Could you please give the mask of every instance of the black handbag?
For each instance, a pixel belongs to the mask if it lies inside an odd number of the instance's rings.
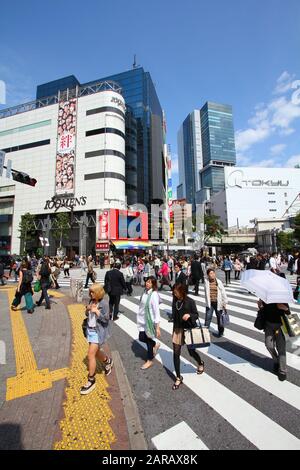
[[[260,310],[259,310],[255,321],[254,323],[254,327],[259,330],[261,331],[265,329],[265,325],[266,321],[265,322],[265,317],[263,309],[262,309]]]

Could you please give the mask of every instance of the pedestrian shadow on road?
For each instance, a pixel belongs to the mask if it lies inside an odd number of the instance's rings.
[[[11,423],[0,424],[0,450],[24,450],[22,442],[22,433],[21,426]]]
[[[270,358],[261,356],[259,353],[256,353],[248,348],[243,346],[239,344],[232,343],[228,341],[221,341],[214,344],[221,348],[238,357],[237,361],[228,361],[229,364],[237,364],[250,363],[259,368],[263,369],[267,371],[273,371],[273,360]],[[213,354],[213,350],[210,349],[208,353]]]

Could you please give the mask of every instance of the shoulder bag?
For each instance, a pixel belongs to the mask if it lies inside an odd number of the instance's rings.
[[[261,331],[265,329],[265,323],[266,323],[265,319],[264,310],[262,309],[260,309],[257,314],[256,321],[255,319],[254,326],[255,328]]]
[[[200,323],[200,327],[193,328],[191,329],[185,330],[185,343],[190,349],[194,349],[207,347],[210,346],[211,341],[209,329],[208,327],[203,327]]]

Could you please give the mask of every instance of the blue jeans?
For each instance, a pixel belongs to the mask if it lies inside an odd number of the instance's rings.
[[[212,302],[211,304],[211,308],[207,307],[206,306],[206,311],[205,326],[209,328],[210,327],[213,315],[214,310],[215,312],[217,317],[218,329],[219,333],[223,335],[224,329],[225,328],[221,326],[221,322],[220,320],[222,311],[218,310],[217,308],[217,304],[216,302]]]

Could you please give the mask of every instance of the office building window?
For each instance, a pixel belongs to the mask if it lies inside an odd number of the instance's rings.
[[[124,139],[125,139],[125,134],[121,131],[117,129],[113,128],[111,128],[105,127],[107,128],[102,128],[90,130],[91,131],[86,131],[86,137],[91,136],[107,133],[111,133],[116,134],[120,136]]]
[[[50,144],[50,139],[46,139],[48,140],[39,141],[25,144],[12,147],[4,149],[1,149],[6,153],[7,153],[24,150],[26,149],[33,148]]]

